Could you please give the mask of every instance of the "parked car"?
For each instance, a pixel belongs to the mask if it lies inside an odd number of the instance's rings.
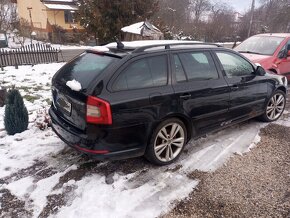
[[[52,87],[53,103],[49,111],[52,121],[52,128],[59,137],[70,146],[82,152],[101,160],[110,159],[122,159],[145,155],[147,159],[156,164],[162,165],[169,164],[177,159],[190,139],[199,137],[211,131],[223,128],[258,116],[263,120],[269,122],[277,120],[282,114],[286,103],[287,81],[286,77],[267,74],[262,67],[256,66],[243,56],[236,52],[213,44],[187,43],[178,43],[167,41],[161,41],[157,44],[149,41],[146,46],[141,42],[142,46],[135,46],[139,43],[131,42],[117,48],[115,42],[102,49],[88,50],[62,67],[55,75],[52,80]]]
[[[0,33],[0,48],[3,48],[8,47],[8,42],[7,37],[5,33]]]
[[[237,46],[234,50],[239,52],[245,56],[249,59],[254,63],[258,63],[262,65],[264,69],[271,71],[271,72],[279,75],[283,75],[290,79],[290,33],[271,33],[269,34],[261,34],[253,36],[249,38]]]

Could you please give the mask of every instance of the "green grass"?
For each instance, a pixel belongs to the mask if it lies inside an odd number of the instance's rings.
[[[40,99],[40,96],[24,95],[26,96],[23,96],[23,98],[32,103],[34,103],[34,101]]]
[[[43,87],[41,86],[37,86],[32,89],[35,91],[43,90]]]
[[[45,101],[49,104],[47,105],[51,105],[52,102],[50,98],[46,98]]]
[[[30,92],[28,91],[32,88],[28,86],[21,86],[16,88],[19,90],[22,90],[26,92]]]

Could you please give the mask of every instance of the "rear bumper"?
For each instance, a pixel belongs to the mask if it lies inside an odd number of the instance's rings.
[[[109,129],[101,130],[107,132],[106,134],[101,134],[105,137],[98,139],[97,135],[98,129],[95,135],[96,139],[92,141],[92,132],[90,136],[86,134],[80,132],[73,127],[69,125],[55,114],[52,108],[48,111],[52,121],[52,128],[59,138],[71,147],[82,153],[86,154],[95,159],[100,160],[118,160],[131,158],[140,156],[144,155],[146,147],[146,139],[141,143],[137,141],[132,141],[124,144],[120,143],[116,143],[112,138],[115,134],[115,138],[119,139],[123,137],[119,135],[123,132],[121,131],[126,131],[125,127],[123,130],[117,129]],[[136,126],[132,128],[136,131],[136,128],[141,128]],[[107,143],[111,141],[115,143]],[[131,127],[127,127],[130,129]]]

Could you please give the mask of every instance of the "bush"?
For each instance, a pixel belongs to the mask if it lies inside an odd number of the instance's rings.
[[[28,126],[28,112],[24,104],[23,99],[18,90],[14,89],[13,89],[8,92],[6,100],[6,104],[4,122],[5,128],[7,132],[9,135],[13,135],[17,133],[20,133],[26,130]]]
[[[40,129],[40,130],[44,130],[48,128],[49,127],[51,127],[51,120],[46,109],[41,109],[36,112],[37,114],[36,118],[34,122],[36,127]]]

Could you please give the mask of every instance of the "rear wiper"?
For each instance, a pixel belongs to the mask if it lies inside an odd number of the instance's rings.
[[[261,53],[250,51],[238,51],[239,53],[243,53],[256,54],[261,54]]]

